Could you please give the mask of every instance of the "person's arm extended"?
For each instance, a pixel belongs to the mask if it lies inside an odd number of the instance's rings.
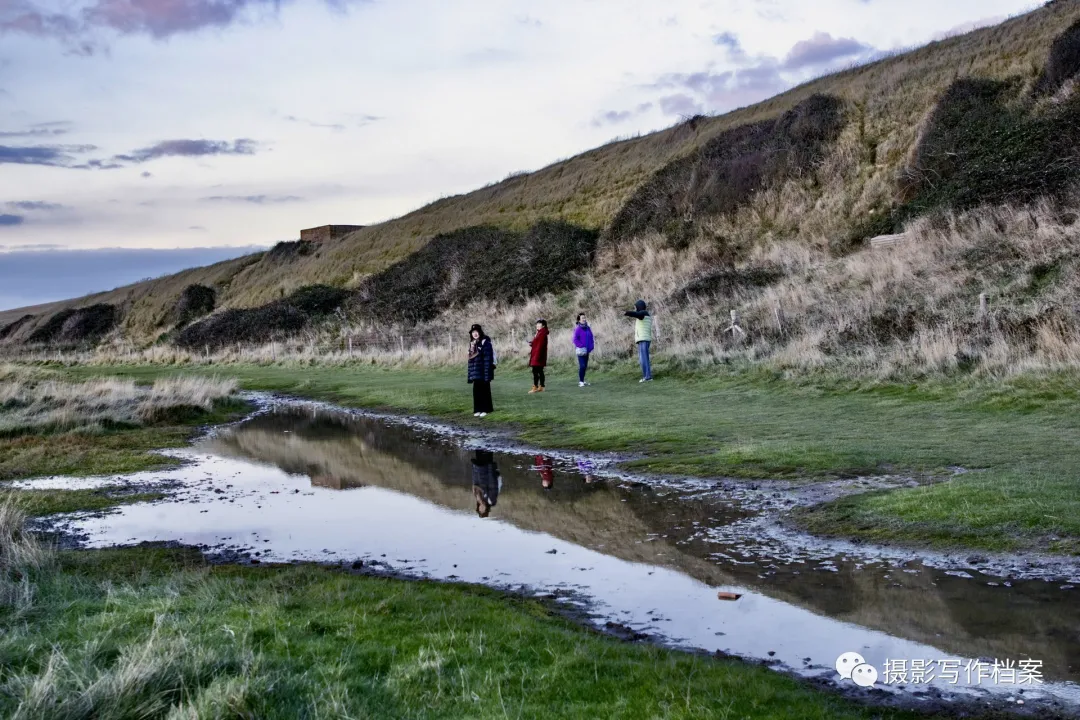
[[[645,311],[641,311],[631,310],[624,313],[625,316],[632,317],[640,320],[649,314]]]

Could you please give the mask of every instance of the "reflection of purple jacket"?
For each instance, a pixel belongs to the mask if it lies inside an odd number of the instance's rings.
[[[577,324],[573,334],[573,343],[576,348],[585,348],[590,354],[594,349],[594,341],[593,334],[590,327],[586,324],[585,325]]]

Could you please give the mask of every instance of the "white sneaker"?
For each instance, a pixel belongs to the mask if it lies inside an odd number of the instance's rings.
[[[476,412],[474,413],[474,417],[480,417],[482,413]]]
[[[639,380],[639,383],[643,383],[647,381],[645,380],[647,379],[643,378]]]
[[[586,383],[584,381],[580,381],[579,383],[579,387],[585,387],[586,385]]]
[[[477,416],[481,418],[486,417],[487,413],[481,412],[483,413],[479,413]]]

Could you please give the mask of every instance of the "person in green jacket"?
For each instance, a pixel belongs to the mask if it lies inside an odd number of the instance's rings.
[[[635,318],[635,339],[638,349],[639,359],[643,376],[639,382],[647,382],[652,380],[650,357],[650,348],[653,337],[653,319],[648,310],[644,300],[639,299],[635,304],[635,310],[624,312],[626,316]]]

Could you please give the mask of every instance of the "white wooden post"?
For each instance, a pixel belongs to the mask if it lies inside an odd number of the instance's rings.
[[[986,314],[987,310],[987,297],[986,293],[980,293],[979,298],[979,313],[982,317]]]

